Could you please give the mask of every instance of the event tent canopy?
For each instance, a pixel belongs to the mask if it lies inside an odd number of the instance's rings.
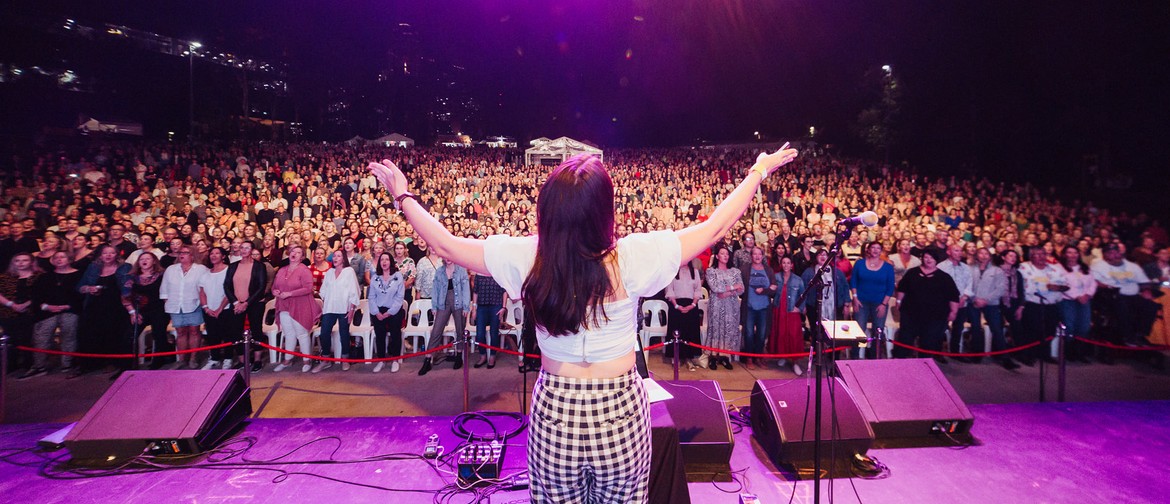
[[[603,150],[580,141],[565,137],[561,137],[554,140],[549,140],[538,143],[534,140],[533,147],[525,150],[525,165],[560,163],[577,154],[583,153],[594,154],[603,160]]]
[[[412,147],[416,144],[414,140],[399,133],[392,133],[373,140],[370,143],[382,145],[388,147]]]

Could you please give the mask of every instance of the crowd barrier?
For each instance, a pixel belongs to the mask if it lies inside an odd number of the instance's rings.
[[[427,350],[396,356],[366,359],[338,358],[320,355],[313,355],[288,350],[253,340],[250,331],[246,331],[242,341],[174,351],[137,354],[116,354],[72,352],[23,346],[14,346],[19,350],[53,355],[100,359],[123,359],[164,357],[198,353],[240,345],[244,345],[243,368],[246,383],[250,386],[251,348],[253,344],[270,351],[289,356],[318,361],[349,363],[367,363],[388,362],[429,355],[458,347],[465,359],[469,358],[471,349],[478,346],[492,351],[525,358],[540,358],[539,354],[531,354],[475,342],[466,330],[463,339]],[[1170,350],[1170,346],[1159,345],[1137,346],[1119,345],[1103,341],[1071,336],[1060,325],[1056,335],[1034,342],[1002,350],[982,352],[949,352],[926,349],[894,340],[889,341],[895,346],[923,354],[950,357],[991,357],[1020,352],[1058,339],[1058,362],[1059,376],[1058,401],[1064,401],[1065,363],[1064,341],[1074,339],[1084,343],[1117,350],[1142,352]],[[706,352],[758,359],[791,359],[815,356],[816,352],[812,350],[796,353],[779,354],[743,352],[716,348],[680,340],[676,334],[673,339],[645,347],[644,351],[649,352],[673,346],[675,350],[673,359],[675,380],[679,379],[680,358],[677,350],[683,344]],[[0,335],[0,422],[3,422],[7,387],[9,340],[8,335]],[[469,376],[465,365],[464,376],[464,409],[468,410],[468,388]],[[1040,386],[1040,400],[1044,402],[1044,367],[1041,359]],[[849,345],[825,349],[825,353],[833,353],[848,349]]]

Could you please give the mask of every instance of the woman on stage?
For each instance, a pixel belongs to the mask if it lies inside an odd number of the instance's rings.
[[[542,370],[534,387],[528,447],[531,498],[535,502],[646,502],[650,461],[650,430],[646,393],[633,363],[637,298],[655,295],[677,275],[679,269],[726,233],[745,210],[765,176],[797,156],[796,150],[782,149],[770,154],[760,154],[746,178],[704,222],[676,232],[668,230],[634,234],[614,241],[614,186],[601,160],[589,155],[574,156],[553,170],[541,188],[536,204],[538,236],[527,237],[492,236],[485,240],[456,237],[424,209],[412,193],[402,172],[389,159],[369,167],[401,208],[408,221],[438,254],[479,274],[492,275],[512,298],[521,298],[534,321],[542,356]]]

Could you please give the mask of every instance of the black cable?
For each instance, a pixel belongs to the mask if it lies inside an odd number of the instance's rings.
[[[527,417],[517,412],[495,411],[464,412],[452,419],[452,430],[456,435],[469,441],[481,441],[504,440],[514,437],[527,429],[528,421]],[[485,423],[491,428],[492,433],[490,437],[475,433],[466,428],[469,421],[477,421]],[[501,417],[513,419],[516,423],[516,427],[501,434],[491,417]]]

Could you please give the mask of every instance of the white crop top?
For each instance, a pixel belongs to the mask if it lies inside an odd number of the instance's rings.
[[[540,326],[536,326],[536,335],[542,353],[553,359],[564,362],[602,362],[619,358],[632,350],[636,340],[636,302],[638,298],[652,296],[667,286],[677,274],[681,261],[681,244],[673,230],[664,230],[647,233],[631,234],[617,242],[618,267],[628,298],[603,304],[608,320],[602,319],[599,326],[572,334],[552,337]],[[484,247],[485,264],[490,274],[507,292],[511,299],[520,299],[524,282],[533,266],[537,249],[537,237],[514,237],[496,235],[487,238]]]

